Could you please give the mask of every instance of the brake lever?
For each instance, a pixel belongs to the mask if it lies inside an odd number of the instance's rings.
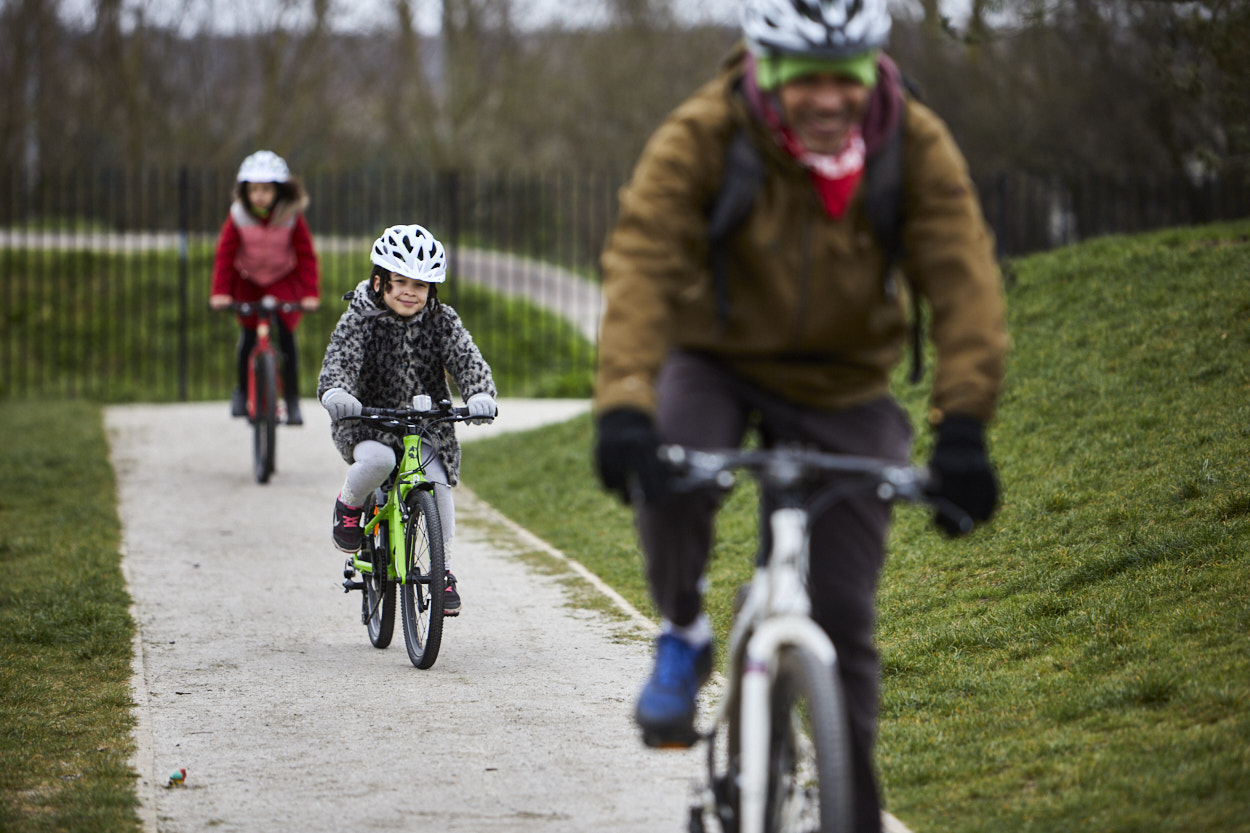
[[[957,530],[959,535],[967,535],[974,529],[975,523],[971,517],[949,499],[930,495],[929,502],[934,508],[938,516],[952,523]]]

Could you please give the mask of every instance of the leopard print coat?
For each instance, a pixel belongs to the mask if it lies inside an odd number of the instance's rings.
[[[448,371],[465,399],[482,392],[498,398],[491,371],[453,307],[440,303],[406,319],[395,314],[379,301],[375,302],[366,279],[352,292],[348,309],[341,317],[327,347],[318,382],[318,398],[331,388],[340,387],[368,406],[391,408],[410,407],[413,395],[428,394],[435,403],[451,397],[447,379]],[[333,423],[331,437],[346,462],[353,462],[353,448],[361,441],[372,438],[402,452],[402,439],[360,423]],[[450,486],[458,483],[461,454],[452,423],[441,423],[432,427],[440,458],[447,472]]]

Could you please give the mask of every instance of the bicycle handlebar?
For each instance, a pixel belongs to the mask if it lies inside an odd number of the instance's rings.
[[[882,500],[929,504],[941,516],[951,521],[963,532],[970,532],[974,522],[964,511],[936,493],[937,480],[927,467],[862,456],[836,454],[795,447],[782,447],[765,450],[722,449],[718,450],[697,450],[675,445],[664,445],[658,451],[659,458],[678,476],[669,485],[675,491],[690,491],[701,488],[729,489],[733,484],[733,469],[748,470],[762,485],[784,492],[792,492],[833,479],[837,485],[830,502],[853,493],[872,494]]]
[[[449,417],[459,420],[468,417],[468,406],[452,407],[449,401],[445,400],[440,404],[427,409],[400,408],[396,409],[380,408],[366,406],[362,408],[361,417],[378,417],[396,419],[409,419],[422,420]],[[346,417],[343,419],[351,419],[354,417]]]
[[[258,301],[235,301],[229,305],[212,311],[233,312],[244,316],[259,315],[271,312],[283,312],[287,313],[305,311],[300,304],[286,301],[280,301],[270,296],[266,296]]]
[[[748,471],[763,483],[781,489],[791,489],[818,482],[830,475],[842,475],[886,488],[890,493],[883,498],[925,502],[925,491],[932,479],[926,467],[861,456],[835,454],[802,448],[782,447],[766,450],[723,449],[719,450],[697,450],[675,445],[665,445],[658,450],[659,457],[692,488],[731,485],[732,470],[739,469]]]
[[[367,422],[382,430],[397,434],[406,434],[412,429],[441,422],[464,422],[472,419],[491,423],[498,415],[498,410],[494,417],[471,417],[467,406],[453,407],[449,400],[443,400],[427,409],[362,407],[361,415],[340,417],[340,421],[350,421]]]

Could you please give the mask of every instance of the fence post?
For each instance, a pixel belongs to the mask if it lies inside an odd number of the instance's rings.
[[[188,168],[184,165],[179,169],[178,184],[179,224],[179,249],[178,253],[179,293],[178,362],[178,381],[179,401],[188,401],[188,361],[189,357],[188,342],[189,314],[189,177]]]
[[[459,206],[460,200],[458,170],[452,169],[444,173],[444,188],[447,199],[448,214],[446,239],[443,244],[448,257],[448,273],[458,275],[459,227]]]

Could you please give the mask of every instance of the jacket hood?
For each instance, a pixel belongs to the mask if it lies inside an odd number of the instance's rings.
[[[292,200],[280,200],[272,212],[273,222],[283,222],[305,212],[310,202],[309,196],[299,180],[292,178],[288,183],[293,186],[295,192]]]

